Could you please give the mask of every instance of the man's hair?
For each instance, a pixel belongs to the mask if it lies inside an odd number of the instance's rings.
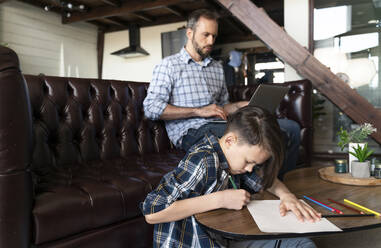
[[[196,26],[198,21],[200,18],[201,17],[203,17],[210,20],[215,20],[217,23],[218,19],[218,15],[216,13],[206,9],[198,9],[200,10],[193,11],[188,17],[187,23],[186,27],[192,29],[192,30],[196,30]]]
[[[253,167],[257,169],[262,179],[264,189],[271,187],[283,162],[284,156],[283,136],[275,116],[266,110],[259,107],[247,106],[238,110],[228,117],[227,127],[225,134],[229,132],[234,132],[238,137],[238,144],[258,145],[269,153],[270,157],[264,164]]]

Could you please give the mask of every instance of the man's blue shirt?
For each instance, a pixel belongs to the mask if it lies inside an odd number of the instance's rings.
[[[145,115],[149,118],[155,120],[159,118],[168,104],[178,107],[203,107],[211,104],[215,104],[222,106],[228,102],[228,92],[225,83],[223,69],[221,64],[209,57],[204,59],[200,64],[194,61],[183,47],[180,52],[174,55],[164,58],[161,63],[154,68],[152,79],[149,86],[146,97],[143,103]],[[173,144],[180,148],[182,137],[188,133],[186,132],[191,128],[197,129],[208,122],[208,118],[196,117],[187,119],[167,120],[165,122],[168,135]]]

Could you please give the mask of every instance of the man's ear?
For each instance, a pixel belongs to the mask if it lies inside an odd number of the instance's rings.
[[[186,35],[188,39],[188,40],[192,40],[193,34],[194,31],[190,28],[187,28],[186,31]]]

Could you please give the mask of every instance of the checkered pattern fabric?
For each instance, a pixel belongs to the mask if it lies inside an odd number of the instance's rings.
[[[174,55],[164,58],[161,63],[154,68],[152,80],[149,86],[147,94],[143,104],[146,117],[155,120],[159,118],[168,104],[178,107],[202,107],[212,104],[216,104],[222,106],[228,102],[228,92],[225,83],[223,69],[221,64],[209,57],[204,59],[200,64],[194,61],[183,47],[180,52]],[[210,121],[206,118],[197,118],[179,119],[165,121],[167,133],[171,141],[178,147],[180,147],[182,138],[190,128],[196,129]]]
[[[209,133],[204,138],[194,145],[180,162],[178,167],[164,176],[155,190],[148,194],[145,200],[141,205],[142,211],[144,215],[155,213],[160,211],[170,206],[175,201],[199,196],[233,187],[228,181],[228,164],[216,137]],[[178,247],[191,248],[200,247],[204,248],[213,247],[220,247],[198,224],[193,216],[174,222],[155,224],[154,231],[154,247]],[[261,178],[256,174],[255,170],[251,173],[247,173],[239,175],[233,175],[232,178],[238,187],[249,189],[252,193],[257,192],[262,189]]]

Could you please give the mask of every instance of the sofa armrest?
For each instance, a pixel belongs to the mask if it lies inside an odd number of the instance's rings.
[[[31,115],[27,88],[23,77],[19,69],[19,64],[17,56],[12,50],[5,47],[0,46],[0,221],[0,247],[29,247],[30,242],[32,201],[32,187],[31,176],[28,170],[30,159],[32,143],[32,130]]]

